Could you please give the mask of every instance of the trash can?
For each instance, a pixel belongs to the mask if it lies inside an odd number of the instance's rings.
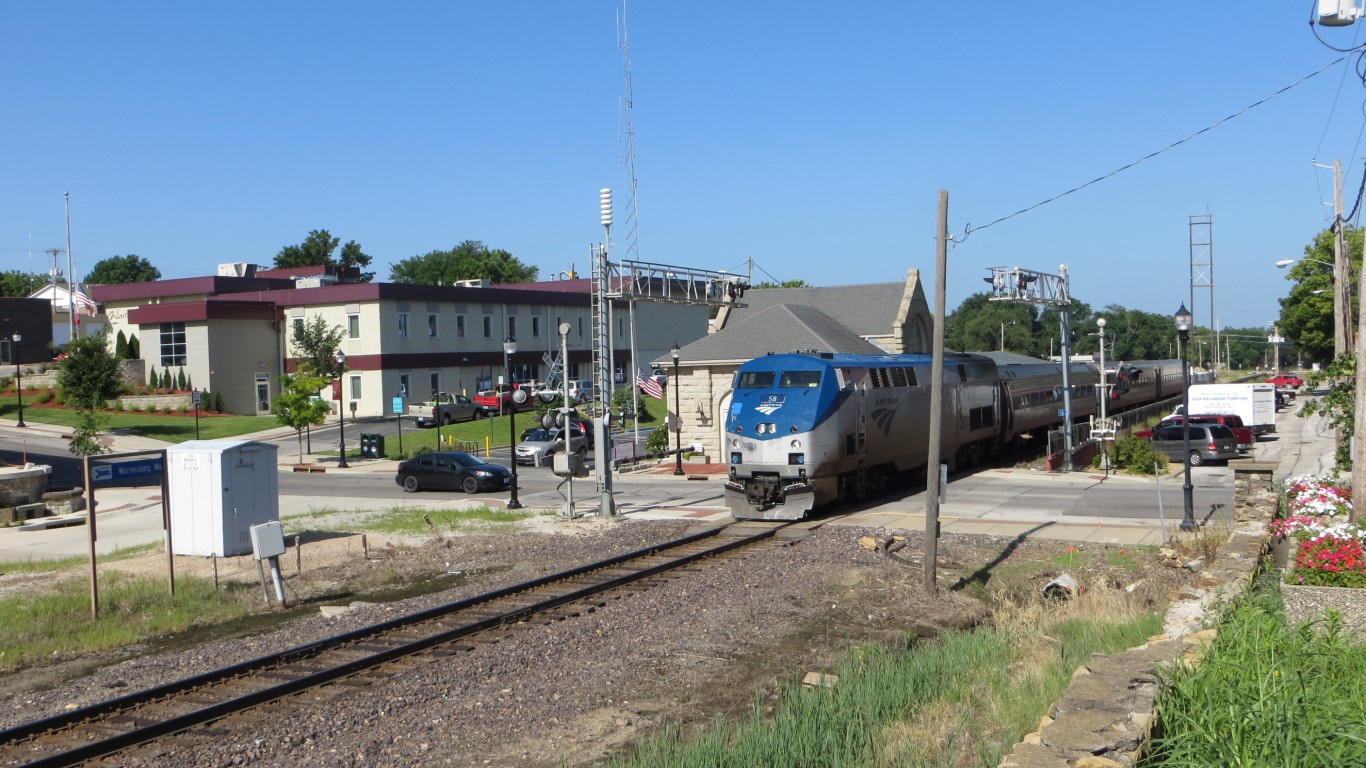
[[[384,435],[376,433],[362,433],[360,445],[362,458],[370,458],[375,459],[382,458],[386,455],[385,452]]]

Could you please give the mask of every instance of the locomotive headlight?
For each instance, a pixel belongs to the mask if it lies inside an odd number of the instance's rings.
[[[802,445],[801,439],[792,439],[789,446],[793,449],[800,449]]]
[[[764,423],[760,423],[756,425],[756,433],[761,435],[766,433],[767,425],[763,424]]]
[[[741,442],[737,437],[736,439],[732,439],[731,446],[734,448],[738,448],[741,446]]]

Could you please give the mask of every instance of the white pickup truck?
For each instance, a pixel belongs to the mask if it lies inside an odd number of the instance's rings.
[[[413,419],[418,427],[423,427],[449,424],[459,421],[473,420],[484,416],[487,409],[463,395],[439,392],[434,401],[422,403],[415,406],[417,412]]]

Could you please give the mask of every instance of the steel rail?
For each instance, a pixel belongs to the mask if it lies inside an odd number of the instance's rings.
[[[164,719],[147,718],[145,724],[130,710],[157,702],[171,702],[177,697],[231,680],[253,677],[395,632],[558,583],[629,566],[633,562],[659,556],[717,537],[728,528],[719,527],[425,610],[134,693],[0,731],[0,758],[12,760],[24,743],[103,720],[105,728],[132,726],[128,731],[21,764],[30,768],[48,768],[76,765],[322,685],[541,612],[691,564],[699,560],[769,539],[784,525],[775,525],[747,535],[725,537],[727,541],[677,557],[620,573],[556,595],[381,650],[367,649],[367,655]],[[128,718],[124,723],[110,723],[113,716]]]

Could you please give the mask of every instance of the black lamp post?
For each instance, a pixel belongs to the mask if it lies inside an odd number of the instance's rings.
[[[348,468],[345,451],[344,420],[346,400],[343,376],[345,369],[346,356],[341,350],[337,350],[333,357],[336,364],[336,371],[338,384],[339,406],[339,443],[340,455],[339,468]]]
[[[14,358],[16,369],[16,391],[18,403],[18,419],[15,427],[26,427],[23,415],[22,386],[22,380],[20,363],[18,355],[18,344],[21,340],[21,334],[16,333],[11,336],[11,353]]]
[[[517,464],[515,456],[515,417],[516,409],[512,399],[512,380],[510,363],[511,357],[516,352],[517,343],[514,337],[510,336],[504,342],[503,347],[505,354],[505,366],[507,377],[507,381],[509,388],[507,398],[509,421],[509,456],[511,475],[511,489],[509,501],[507,505],[507,509],[519,509],[523,507],[518,498]],[[568,425],[566,424],[565,429],[567,434]]]
[[[1182,426],[1184,438],[1184,451],[1183,518],[1180,528],[1184,531],[1190,531],[1196,528],[1193,509],[1193,488],[1191,480],[1189,402],[1189,373],[1188,352],[1189,332],[1192,316],[1183,303],[1174,317],[1179,336],[1179,344],[1182,363]]]
[[[673,376],[670,386],[674,389],[675,411],[677,423],[676,430],[676,464],[674,475],[679,476],[683,475],[681,447],[681,413],[679,389],[679,366],[680,350],[676,342],[671,348],[671,355],[673,363]]]

